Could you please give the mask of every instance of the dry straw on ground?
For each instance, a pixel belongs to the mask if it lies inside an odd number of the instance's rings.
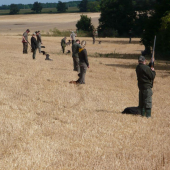
[[[138,106],[138,92],[135,68],[138,59],[95,58],[91,57],[89,59],[90,67],[87,72],[86,79],[86,84],[77,86],[69,84],[68,82],[77,79],[77,74],[73,70],[71,54],[63,55],[61,52],[60,42],[61,38],[42,37],[46,49],[53,61],[46,61],[43,55],[37,53],[36,60],[32,60],[31,52],[25,55],[22,54],[22,48],[21,37],[17,36],[9,36],[1,35],[0,42],[0,69],[0,131],[0,169],[7,170],[20,169],[41,170],[39,169],[56,170],[119,170],[168,170],[170,167],[170,116],[169,112],[170,108],[170,94],[169,90],[170,72],[170,63],[162,61],[157,61],[155,67],[157,75],[154,84],[153,93],[153,105],[152,118],[149,119],[138,116],[120,114],[126,106]],[[98,44],[92,45],[92,38],[85,38],[87,41],[87,50],[89,55],[95,55],[95,52],[102,53],[114,53],[115,49],[118,54],[139,54],[143,47],[138,43],[139,39],[135,39],[133,43],[128,45],[128,39],[102,39],[102,44]],[[71,48],[67,46],[67,51]]]

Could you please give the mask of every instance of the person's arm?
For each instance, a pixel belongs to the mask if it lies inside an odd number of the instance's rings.
[[[155,76],[156,76],[156,72],[155,72],[154,68],[152,68],[148,67],[146,71],[146,73],[148,77],[150,80],[154,80]]]

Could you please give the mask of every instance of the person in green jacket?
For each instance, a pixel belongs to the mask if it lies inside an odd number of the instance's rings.
[[[81,49],[80,40],[78,39],[77,38],[76,42],[74,42],[72,46],[72,50],[73,64],[73,70],[78,72],[79,74],[80,72],[79,57],[79,55],[78,57],[79,49],[80,47]]]
[[[66,42],[66,37],[64,37],[61,41],[61,45],[63,53],[65,52]]]
[[[152,99],[152,93],[153,95],[152,89],[153,85],[153,81],[156,75],[154,68],[146,65],[146,60],[144,56],[140,56],[138,60],[139,63],[137,67],[136,66],[136,71],[138,83],[139,93],[139,107],[141,111],[141,115],[144,116],[149,117],[147,118],[151,117]]]

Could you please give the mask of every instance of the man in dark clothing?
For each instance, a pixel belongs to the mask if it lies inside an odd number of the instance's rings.
[[[80,47],[81,49],[80,40],[76,40],[76,41],[72,46],[72,50],[73,64],[74,69],[73,70],[78,72],[79,74],[80,72],[79,57],[79,55],[78,57],[79,49]]]
[[[36,34],[37,38],[37,42],[39,51],[40,54],[41,52],[41,45],[42,43],[40,31],[37,31]]]
[[[138,60],[139,63],[137,67],[136,66],[136,71],[138,83],[139,93],[139,107],[141,111],[141,115],[144,116],[146,115],[146,117],[151,117],[152,99],[152,94],[153,81],[155,77],[156,74],[154,68],[146,65],[146,61],[144,56],[140,56]]]
[[[30,31],[28,28],[23,34],[22,40],[23,46],[23,54],[27,54],[28,52],[27,53],[28,45],[28,34]]]
[[[61,41],[61,45],[63,53],[65,52],[66,42],[66,37],[64,37]]]
[[[32,37],[31,38],[31,44],[33,55],[33,59],[35,59],[36,53],[36,51],[38,47],[37,41],[35,37],[36,37],[36,33],[33,33]]]
[[[81,44],[82,48],[79,49],[79,54],[78,52],[80,64],[80,74],[79,78],[76,82],[76,84],[85,84],[85,77],[87,68],[89,68],[89,64],[87,54],[87,52],[85,48],[86,44],[86,41],[82,41]]]

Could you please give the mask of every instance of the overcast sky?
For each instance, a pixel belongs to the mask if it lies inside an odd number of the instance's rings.
[[[52,2],[52,3],[56,2],[57,3],[59,1],[65,2],[72,1],[78,1],[76,0],[48,0],[50,1],[46,0],[0,0],[0,6],[3,5],[9,5],[13,3],[14,4],[21,4],[19,3],[24,4],[32,4],[37,1],[41,3],[47,3],[48,1],[48,3]]]

